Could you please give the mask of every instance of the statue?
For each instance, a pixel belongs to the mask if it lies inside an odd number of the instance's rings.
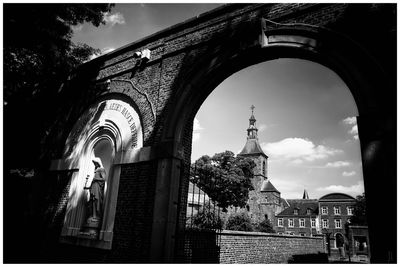
[[[94,174],[92,181],[90,186],[87,186],[88,178],[89,180],[90,175],[86,176],[86,181],[84,189],[89,190],[90,195],[89,200],[87,203],[87,217],[86,221],[84,225],[84,231],[80,234],[92,238],[97,238],[99,229],[103,214],[104,190],[106,178],[106,173],[100,158],[93,158],[92,161],[95,167]]]

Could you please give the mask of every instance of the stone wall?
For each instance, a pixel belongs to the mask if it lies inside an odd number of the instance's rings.
[[[225,230],[221,233],[220,254],[220,263],[232,264],[255,263],[287,263],[293,255],[299,255],[324,253],[324,243],[322,237],[305,237],[273,234],[267,233],[229,231]]]

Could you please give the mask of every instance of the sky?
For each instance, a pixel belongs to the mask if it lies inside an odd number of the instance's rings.
[[[257,120],[259,142],[265,153],[269,156],[268,169],[268,177],[284,198],[301,198],[305,188],[311,198],[318,198],[330,192],[340,192],[355,196],[364,192],[361,159],[356,120],[358,113],[353,97],[345,84],[333,71],[319,64],[299,59],[279,59],[261,63],[241,70],[226,79],[210,94],[197,113],[194,123],[192,162],[204,154],[211,155],[227,150],[237,153],[245,146],[251,105],[255,106],[254,114]],[[221,4],[117,4],[106,17],[106,24],[97,28],[87,23],[75,27],[72,40],[90,45],[106,53],[219,6]]]

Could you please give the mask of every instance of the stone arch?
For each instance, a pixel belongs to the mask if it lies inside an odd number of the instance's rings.
[[[341,34],[322,28],[294,25],[281,27],[274,27],[255,34],[254,29],[245,27],[237,33],[237,38],[231,38],[220,43],[209,49],[210,53],[201,57],[197,62],[189,67],[181,74],[183,82],[176,85],[176,96],[170,104],[173,108],[168,114],[164,124],[162,137],[164,141],[172,140],[183,147],[183,161],[188,167],[190,163],[191,149],[191,138],[194,117],[202,104],[213,90],[225,79],[239,70],[258,63],[279,58],[297,58],[312,61],[327,67],[336,72],[347,85],[353,96],[359,112],[358,120],[360,144],[364,170],[365,160],[369,158],[373,163],[375,155],[369,155],[365,153],[371,141],[371,128],[374,132],[380,127],[384,127],[375,120],[390,109],[390,105],[385,105],[384,100],[386,96],[377,91],[382,86],[390,86],[386,74],[368,53],[358,44],[351,39]],[[188,174],[184,174],[180,179],[180,195],[185,197],[187,188]],[[185,212],[185,199],[181,197],[181,205],[178,209],[181,218]],[[367,192],[368,185],[368,176],[364,171],[364,181]],[[269,43],[263,44],[262,38],[267,38]],[[256,26],[248,24],[250,28]],[[242,34],[245,30],[249,34]],[[181,224],[182,218],[177,222]]]
[[[336,32],[321,28],[294,25],[270,29],[258,35],[237,33],[237,35],[249,38],[241,41],[241,45],[234,45],[228,42],[214,49],[209,50],[214,52],[206,55],[184,73],[185,79],[189,83],[184,83],[177,88],[178,97],[172,105],[174,109],[169,115],[164,126],[164,139],[173,139],[180,142],[187,123],[191,124],[194,117],[201,105],[212,91],[225,79],[234,73],[251,65],[279,58],[297,58],[316,62],[329,68],[339,75],[351,91],[358,109],[360,116],[374,112],[379,108],[385,108],[384,101],[376,91],[377,87],[386,86],[387,81],[386,76],[379,66],[362,47],[349,38]],[[262,42],[256,39],[267,38],[273,35],[271,44],[263,46]],[[246,29],[251,33],[254,29]]]

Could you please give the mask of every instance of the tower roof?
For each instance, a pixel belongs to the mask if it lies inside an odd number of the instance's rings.
[[[243,156],[248,155],[259,155],[261,154],[267,158],[269,157],[263,152],[263,151],[261,147],[258,142],[258,138],[257,133],[258,130],[255,123],[256,121],[254,114],[254,105],[251,106],[252,113],[249,119],[249,126],[247,130],[248,134],[247,136],[247,140],[245,145],[241,152],[238,154]]]
[[[267,159],[268,157],[263,151],[260,145],[259,144],[257,139],[247,139],[245,146],[239,154],[240,155],[248,155],[263,154]]]
[[[264,180],[262,184],[261,189],[260,191],[263,192],[275,192],[280,193],[273,185],[269,180]]]

